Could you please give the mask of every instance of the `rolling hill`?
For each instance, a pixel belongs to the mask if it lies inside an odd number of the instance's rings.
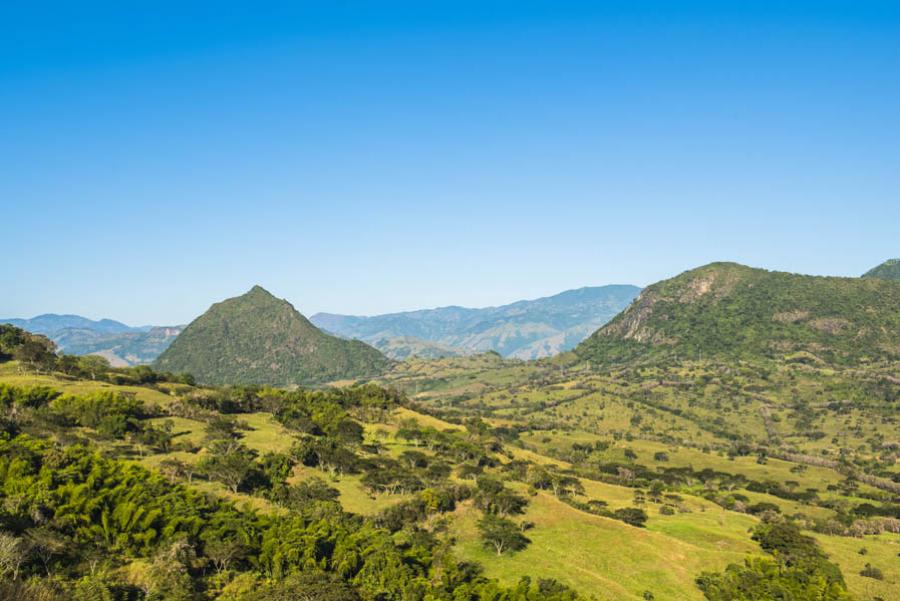
[[[454,306],[365,317],[320,313],[312,316],[311,321],[320,328],[346,338],[354,338],[370,343],[396,359],[412,355],[429,357],[495,351],[508,358],[532,359],[550,356],[572,348],[628,305],[640,291],[639,287],[627,285],[612,285],[571,290],[553,296],[532,300],[525,300],[501,306],[476,309]],[[393,350],[397,345],[403,349],[403,355],[396,355]],[[443,355],[439,349],[425,343],[435,343],[444,347]],[[405,339],[402,345],[396,339]],[[410,345],[416,339],[421,342]]]
[[[712,263],[650,286],[623,312],[576,348],[577,355],[599,362],[615,362],[635,358],[689,357],[696,358],[703,356],[783,358],[845,364],[860,361],[900,358],[900,286],[875,278],[846,278],[810,276],[762,270],[731,263]]]
[[[258,285],[245,294],[214,304],[209,310],[189,324],[154,364],[165,371],[192,373],[198,381],[207,383],[289,385],[318,384],[339,379],[352,379],[380,373],[391,361],[375,349],[360,341],[348,341],[325,334],[313,325],[288,302],[277,298]]]

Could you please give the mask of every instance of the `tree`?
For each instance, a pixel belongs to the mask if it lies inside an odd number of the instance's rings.
[[[144,572],[141,576],[142,587],[149,598],[170,601],[189,601],[194,598],[192,582],[188,571],[189,565],[197,558],[194,549],[186,542],[180,539],[167,547],[160,549]]]
[[[87,355],[78,358],[78,369],[89,376],[93,380],[94,380],[110,371],[110,364],[105,358],[97,355]]]
[[[193,473],[192,467],[177,458],[166,458],[159,463],[158,470],[172,482],[174,483],[178,478],[187,477],[189,483],[192,479]]]
[[[643,528],[648,518],[647,514],[642,509],[634,507],[627,507],[625,508],[616,509],[613,513],[614,517],[630,525]]]
[[[204,546],[204,553],[211,561],[218,574],[228,569],[232,562],[242,557],[245,553],[245,546],[238,541],[218,538],[208,541]]]
[[[51,529],[46,527],[31,528],[26,533],[26,537],[33,554],[40,559],[48,576],[51,574],[51,564],[54,559],[65,554],[70,546],[70,542],[66,537]]]
[[[75,585],[73,592],[73,597],[74,601],[116,601],[114,596],[104,574],[91,574],[80,579]]]
[[[56,359],[54,344],[48,340],[39,340],[37,336],[33,336],[25,341],[13,351],[13,358],[19,361],[23,364],[38,371],[46,369],[51,369],[55,363]]]
[[[550,480],[550,485],[554,494],[558,498],[561,496],[567,496],[573,494],[583,494],[584,488],[579,479],[575,477],[566,475],[553,475]]]
[[[527,503],[527,499],[504,487],[502,481],[485,477],[478,481],[475,497],[475,505],[484,512],[501,515],[508,515],[522,513]]]
[[[219,449],[228,452],[237,449],[241,445],[240,440],[243,436],[241,429],[241,425],[232,417],[220,415],[216,415],[207,422],[206,431],[203,442],[205,446],[210,447],[215,443],[220,443]]]
[[[26,541],[22,539],[5,532],[0,532],[0,576],[11,576],[13,580],[17,580],[22,565],[28,560],[29,552],[29,546]]]
[[[255,591],[240,601],[359,601],[360,597],[353,588],[333,575],[316,572],[310,572],[292,576],[280,582],[271,584],[260,591]]]
[[[241,486],[255,468],[255,452],[239,444],[236,448],[232,448],[228,442],[220,441],[220,443],[213,444],[208,453],[201,461],[198,467],[209,478],[225,484],[233,493],[237,493]]]
[[[523,549],[530,543],[529,539],[523,535],[518,526],[511,520],[491,514],[487,514],[478,522],[478,528],[485,546],[494,549],[499,557],[505,552],[511,552]]]

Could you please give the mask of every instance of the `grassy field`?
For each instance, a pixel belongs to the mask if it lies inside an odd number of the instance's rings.
[[[131,394],[148,404],[154,405],[165,406],[171,403],[173,399],[171,395],[161,391],[146,387],[116,385],[100,381],[70,379],[60,375],[40,374],[22,371],[17,362],[0,363],[0,382],[16,386],[47,386],[64,393],[75,394],[85,394],[98,391],[113,391]]]
[[[535,523],[533,528],[525,533],[533,542],[523,552],[499,557],[479,542],[476,525],[481,514],[466,504],[455,513],[451,532],[458,540],[456,548],[461,558],[478,562],[485,566],[487,575],[511,583],[523,576],[552,577],[604,600],[641,599],[644,591],[651,591],[659,599],[703,599],[693,579],[703,569],[719,569],[755,550],[746,535],[746,525],[723,519],[728,527],[697,520],[688,522],[677,516],[666,518],[672,522],[661,530],[636,528],[618,521],[581,512],[544,493],[534,496],[522,520]],[[670,532],[681,532],[685,539],[693,538],[703,544],[677,538]]]

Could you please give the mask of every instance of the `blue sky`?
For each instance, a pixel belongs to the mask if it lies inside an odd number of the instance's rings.
[[[817,274],[856,275],[900,251],[900,2],[811,2],[421,2],[175,3],[4,3],[0,8],[0,198],[6,254],[0,265],[0,318],[64,311],[143,324],[186,323],[213,302],[261,284],[309,314],[322,310],[366,314],[451,304],[480,306],[551,294],[572,287],[613,283],[647,284],[713,260],[731,260],[765,268]]]

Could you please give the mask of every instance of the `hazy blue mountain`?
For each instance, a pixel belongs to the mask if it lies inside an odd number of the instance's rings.
[[[97,321],[76,315],[43,314],[29,319],[2,319],[0,323],[7,323],[33,333],[42,334],[50,336],[54,333],[69,328],[81,329],[108,334],[145,331],[149,330],[150,326],[135,328],[111,319],[102,319]]]
[[[92,320],[78,315],[45,314],[29,319],[0,319],[0,323],[9,323],[32,333],[45,335],[56,343],[59,350],[69,354],[80,355],[96,354],[107,358],[113,366],[133,365],[150,363],[165,350],[183,328],[183,326],[149,326],[133,327],[111,319]]]
[[[549,356],[571,349],[625,308],[641,292],[639,287],[628,285],[612,285],[569,290],[553,296],[517,302],[497,307],[467,308],[455,306],[366,317],[321,313],[312,316],[311,321],[317,326],[342,337],[362,340],[397,358],[417,354],[416,345],[408,345],[410,339],[441,345],[447,354],[495,351],[506,357],[529,359]],[[428,356],[434,356],[435,347],[420,345]],[[402,347],[402,355],[393,352],[396,346]],[[396,339],[405,339],[407,344],[400,344]]]

